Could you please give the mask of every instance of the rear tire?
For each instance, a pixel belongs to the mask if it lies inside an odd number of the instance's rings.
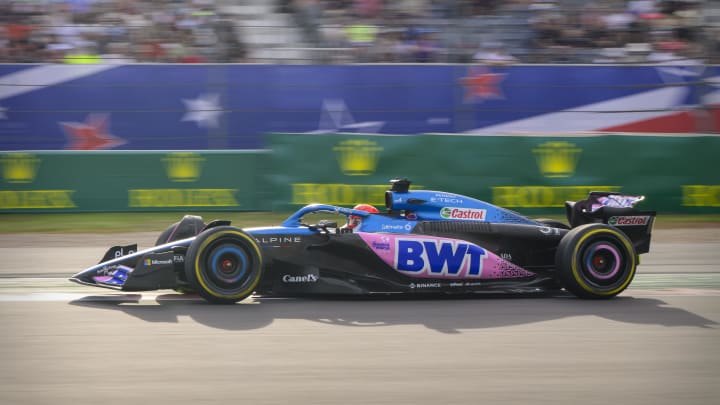
[[[568,232],[561,240],[556,253],[556,264],[560,279],[566,289],[581,298],[598,299],[609,298],[615,296],[626,289],[634,277],[637,264],[637,255],[631,242],[625,234],[610,226],[603,224],[586,224],[575,228]]]
[[[220,304],[232,304],[244,299],[253,293],[262,275],[262,257],[260,249],[254,239],[240,229],[228,226],[221,226],[209,229],[198,235],[189,248],[185,260],[185,274],[191,288],[211,303]]]

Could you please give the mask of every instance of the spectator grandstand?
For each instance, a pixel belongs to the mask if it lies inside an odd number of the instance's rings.
[[[203,63],[462,63],[479,62],[491,64],[527,63],[716,63],[720,54],[720,2],[692,0],[331,0],[11,0],[0,2],[0,63]]]

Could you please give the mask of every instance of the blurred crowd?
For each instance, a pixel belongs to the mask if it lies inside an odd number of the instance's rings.
[[[720,1],[674,0],[403,0],[392,1],[372,0],[293,0],[282,5],[292,8],[311,43],[323,48],[352,49],[350,56],[329,52],[331,59],[344,58],[349,61],[372,62],[451,62],[465,63],[476,61],[499,64],[508,63],[648,63],[672,62],[692,63],[718,53],[720,46],[720,30],[714,18],[720,10]]]
[[[261,60],[252,53],[254,44],[246,38],[253,25],[238,26],[239,15],[225,11],[230,7],[247,4],[247,0],[0,0],[0,63],[62,62],[67,63],[132,63],[136,62],[197,63],[271,62],[302,63],[460,63],[480,62],[491,64],[532,63],[718,63],[720,54],[720,1],[682,0],[269,0],[252,3],[270,5],[267,12],[288,16],[287,21],[298,34],[275,47],[304,50],[303,60]]]
[[[214,0],[206,0],[14,0],[0,2],[0,62],[27,63],[34,62],[109,63],[160,62],[168,63],[245,62],[245,47],[237,35],[233,20],[216,13]]]

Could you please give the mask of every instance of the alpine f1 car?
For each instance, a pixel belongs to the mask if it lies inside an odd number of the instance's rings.
[[[625,290],[635,275],[639,254],[648,252],[655,211],[639,211],[634,205],[644,198],[609,192],[591,192],[586,200],[565,203],[568,223],[546,219],[533,219],[486,202],[453,193],[410,189],[410,181],[395,179],[385,194],[385,212],[375,212],[321,204],[305,205],[278,226],[247,228],[234,227],[226,219],[205,223],[200,217],[188,215],[162,232],[154,247],[139,252],[136,245],[110,247],[100,263],[72,276],[71,280],[82,284],[128,291],[167,289],[199,294],[211,303],[228,304],[242,300],[252,294],[280,296],[311,295],[434,294],[470,294],[488,292],[514,292],[523,293],[566,290],[582,298],[610,298]],[[312,213],[332,213],[340,217],[357,218],[357,227],[338,226],[338,222],[325,219],[313,224],[304,222]]]

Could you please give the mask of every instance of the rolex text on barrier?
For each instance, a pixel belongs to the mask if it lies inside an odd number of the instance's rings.
[[[303,204],[322,203],[349,206],[361,203],[383,206],[383,191],[388,188],[388,178],[407,177],[413,180],[413,188],[442,189],[488,201],[501,206],[529,213],[563,214],[565,201],[575,201],[585,198],[590,191],[630,192],[647,197],[654,209],[671,213],[720,213],[720,172],[715,161],[720,153],[720,137],[715,135],[679,136],[636,136],[620,134],[573,136],[510,136],[435,134],[404,136],[357,134],[272,134],[269,138],[272,151],[272,208],[289,209]]]
[[[264,187],[261,177],[265,172],[266,151],[179,151],[147,152],[111,151],[92,152],[88,151],[60,151],[56,152],[0,152],[0,166],[3,176],[0,192],[0,212],[81,212],[104,211],[186,211],[194,209],[207,211],[218,210],[264,210]]]

